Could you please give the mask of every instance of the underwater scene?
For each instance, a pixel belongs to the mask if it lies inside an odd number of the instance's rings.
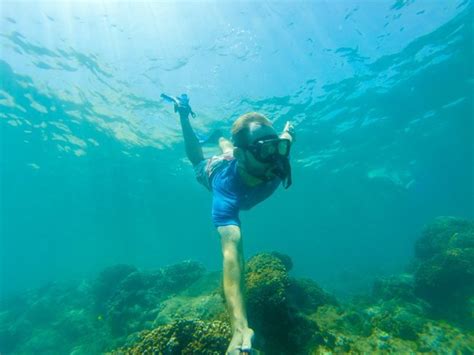
[[[256,354],[279,355],[320,354],[474,354],[474,8],[471,0],[291,1],[80,1],[0,1],[0,354]]]

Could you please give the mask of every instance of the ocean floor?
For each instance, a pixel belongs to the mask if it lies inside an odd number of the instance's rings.
[[[415,245],[415,257],[404,273],[376,280],[370,294],[355,297],[349,302],[342,302],[324,290],[312,280],[291,277],[292,262],[289,256],[275,252],[257,254],[246,262],[246,300],[250,326],[256,331],[255,348],[266,354],[401,353],[474,354],[474,223],[454,217],[439,217],[427,225]],[[220,272],[208,273],[201,264],[193,261],[184,261],[155,271],[142,271],[130,265],[117,265],[103,270],[95,279],[68,283],[52,283],[10,298],[0,305],[0,354],[224,354],[231,337],[231,328],[225,306]]]

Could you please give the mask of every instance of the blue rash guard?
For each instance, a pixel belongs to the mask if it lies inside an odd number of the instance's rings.
[[[230,225],[236,225],[240,227],[239,210],[247,210],[269,197],[277,188],[281,181],[279,178],[264,182],[252,187],[245,184],[237,169],[237,159],[227,159],[226,163],[212,175],[210,184],[212,188],[213,195],[212,210],[212,218],[213,222],[216,227]]]

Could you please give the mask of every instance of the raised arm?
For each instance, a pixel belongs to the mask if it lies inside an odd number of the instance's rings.
[[[202,149],[199,143],[199,141],[190,123],[189,119],[189,115],[194,115],[190,107],[187,103],[185,104],[180,104],[178,100],[175,104],[175,111],[180,115],[180,120],[183,136],[185,143],[185,148],[187,156],[194,167],[201,162],[204,158]]]

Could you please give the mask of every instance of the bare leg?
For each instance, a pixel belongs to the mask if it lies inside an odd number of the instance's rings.
[[[185,147],[187,156],[191,163],[195,166],[204,159],[202,149],[196,136],[192,128],[187,115],[180,114],[180,120],[183,136],[185,143]]]
[[[219,146],[222,152],[222,153],[226,154],[232,152],[234,147],[231,141],[223,137],[220,137],[219,140]]]
[[[240,351],[235,352],[235,349],[244,348],[251,349],[251,339],[253,336],[253,330],[248,327],[247,316],[243,297],[244,279],[244,269],[243,246],[242,240],[240,234],[240,228],[236,226],[228,226],[225,228],[231,228],[235,229],[236,233],[223,233],[221,237],[223,257],[223,274],[224,290],[227,306],[231,319],[233,333],[233,337],[229,346],[227,352],[233,354],[240,354]],[[244,355],[248,352],[242,352]]]

